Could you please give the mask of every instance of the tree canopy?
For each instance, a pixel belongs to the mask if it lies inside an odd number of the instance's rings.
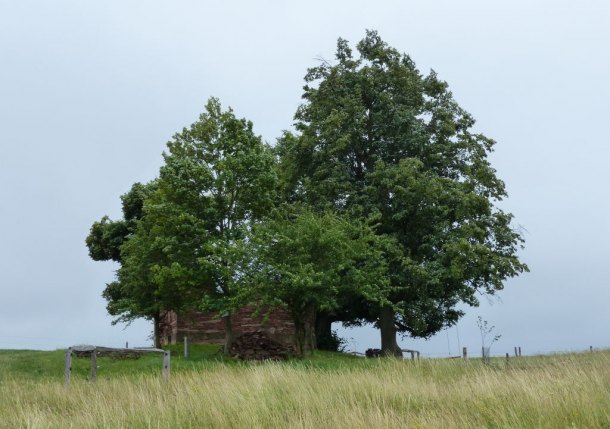
[[[345,301],[345,296],[356,297],[374,303],[384,302],[385,297],[387,267],[384,257],[384,246],[387,246],[368,224],[343,217],[329,211],[320,214],[301,208],[283,207],[265,222],[256,226],[248,241],[246,264],[242,271],[244,276],[240,289],[241,301],[255,303],[260,307],[284,307],[291,313],[296,330],[297,352],[302,355],[305,350],[312,350],[316,347],[315,328],[315,318],[318,311],[337,311]]]
[[[302,202],[320,210],[330,209],[357,218],[380,216],[377,234],[390,236],[396,240],[399,257],[389,259],[391,290],[388,297],[392,304],[377,309],[376,320],[382,332],[382,348],[386,353],[399,354],[395,331],[417,336],[428,336],[455,322],[462,313],[455,308],[459,302],[477,305],[476,292],[493,293],[502,288],[503,281],[527,269],[515,255],[523,239],[510,225],[512,217],[494,204],[506,196],[504,184],[496,175],[487,158],[496,142],[473,131],[474,119],[456,103],[446,83],[438,79],[435,71],[424,77],[409,57],[388,46],[375,32],[369,31],[364,39],[358,43],[356,56],[345,40],[339,39],[334,63],[324,61],[307,72],[303,96],[304,102],[296,112],[296,134],[285,133],[278,145],[284,196],[289,200]]]
[[[197,122],[177,133],[168,144],[159,176],[150,191],[144,192],[138,184],[123,198],[125,219],[118,222],[109,221],[106,217],[93,225],[87,243],[93,258],[113,259],[121,264],[116,281],[108,285],[104,295],[108,302],[109,312],[124,321],[137,317],[149,317],[157,321],[166,311],[201,310],[224,314],[227,350],[233,338],[229,313],[236,306],[232,292],[239,246],[252,224],[270,209],[275,199],[276,179],[273,156],[270,150],[252,130],[252,123],[235,117],[231,109],[223,111],[219,101],[211,97]]]
[[[382,349],[386,355],[400,355],[396,333],[425,338],[456,322],[462,314],[457,304],[478,305],[477,294],[492,294],[503,288],[504,281],[528,269],[516,255],[524,240],[512,226],[512,216],[497,205],[508,194],[488,159],[495,141],[473,130],[475,121],[454,99],[447,85],[432,71],[424,76],[408,56],[387,45],[373,30],[352,50],[347,41],[339,39],[334,61],[322,61],[306,73],[302,104],[295,113],[295,132],[284,132],[273,150],[252,132],[252,122],[236,118],[231,109],[223,111],[218,99],[210,98],[199,120],[170,139],[158,179],[147,185],[136,184],[123,198],[124,220],[111,222],[106,216],[92,226],[87,242],[93,260],[114,260],[121,264],[116,280],[105,291],[109,312],[126,320],[135,317],[156,317],[163,311],[195,308],[216,313],[225,320],[226,351],[232,340],[231,311],[247,303],[286,307],[294,317],[299,348],[316,346],[313,330],[317,320],[351,323],[374,322],[380,328]]]

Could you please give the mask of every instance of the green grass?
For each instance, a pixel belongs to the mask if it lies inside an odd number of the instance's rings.
[[[395,428],[610,428],[610,351],[564,355],[511,358],[507,365],[505,359],[493,359],[490,365],[483,365],[477,358],[469,361],[437,359],[416,362],[359,358],[335,353],[319,353],[304,359],[278,363],[245,363],[221,357],[214,346],[193,346],[191,358],[180,357],[181,347],[172,348],[172,373],[168,383],[163,382],[161,375],[161,356],[150,355],[137,360],[115,360],[100,357],[97,383],[88,382],[89,359],[74,359],[72,384],[66,388],[63,384],[63,352],[0,351],[0,427],[13,428],[173,428],[284,428],[357,428],[388,427]]]

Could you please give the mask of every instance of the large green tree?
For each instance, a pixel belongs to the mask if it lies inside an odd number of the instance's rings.
[[[258,304],[261,308],[272,309],[278,306],[287,309],[291,315],[296,331],[295,340],[297,351],[300,355],[317,347],[315,332],[316,315],[320,312],[334,312],[341,306],[346,296],[358,296],[375,303],[384,302],[385,296],[387,266],[384,257],[384,248],[392,244],[383,242],[365,222],[342,217],[330,212],[318,214],[305,209],[285,208],[255,227],[246,246],[247,254],[242,272],[244,277],[240,283],[239,291],[243,301]]]
[[[169,151],[164,154],[164,164],[161,168],[157,192],[145,206],[146,217],[154,237],[163,237],[172,244],[165,248],[168,259],[158,270],[162,274],[155,279],[162,287],[167,281],[167,288],[188,291],[187,296],[199,297],[191,299],[202,310],[215,312],[223,317],[225,332],[225,353],[229,350],[233,337],[231,310],[237,306],[233,287],[239,276],[237,263],[241,258],[240,244],[253,224],[270,211],[274,204],[277,181],[274,165],[275,160],[270,149],[253,131],[251,121],[236,118],[232,110],[223,110],[219,101],[212,97],[198,121],[174,136],[167,146]]]
[[[138,318],[143,318],[153,321],[153,334],[155,345],[160,347],[160,340],[159,333],[162,316],[166,308],[176,306],[167,304],[167,296],[163,297],[155,288],[151,278],[151,271],[156,261],[152,259],[150,254],[145,258],[135,258],[134,246],[142,247],[142,232],[144,228],[140,225],[143,219],[145,200],[151,196],[156,190],[156,181],[145,184],[135,183],[127,193],[121,196],[123,217],[119,220],[110,220],[107,215],[93,224],[86,239],[86,243],[91,259],[98,261],[114,261],[120,264],[116,280],[107,284],[102,294],[107,302],[107,309],[110,315],[115,316],[113,323],[124,322],[128,323]],[[139,271],[135,269],[136,263],[141,267]],[[146,262],[146,269],[141,269]],[[175,302],[177,297],[173,296]]]
[[[116,321],[130,321],[141,316],[154,321],[155,342],[158,346],[161,317],[168,311],[201,310],[222,315],[226,331],[225,348],[226,352],[233,340],[231,310],[239,305],[231,289],[238,276],[237,265],[242,256],[240,243],[244,240],[250,227],[271,209],[275,201],[276,183],[275,160],[270,148],[252,131],[252,122],[236,118],[232,110],[223,110],[219,101],[211,97],[197,122],[175,134],[168,144],[159,178],[147,185],[135,184],[131,191],[122,197],[124,220],[112,221],[106,217],[93,224],[86,241],[92,258],[96,260],[114,260],[120,264],[115,281],[107,285],[103,295],[108,302],[108,312],[117,317]]]
[[[495,141],[472,131],[474,119],[456,103],[447,85],[433,72],[424,77],[410,58],[387,45],[376,32],[370,31],[357,45],[356,56],[346,40],[338,40],[335,63],[324,61],[307,72],[303,96],[304,102],[296,112],[296,134],[287,133],[279,140],[277,152],[281,160],[280,174],[285,198],[290,201],[299,201],[318,210],[330,209],[355,218],[380,217],[377,234],[391,237],[396,241],[399,251],[388,256],[390,286],[387,305],[356,306],[359,312],[343,314],[345,318],[375,320],[381,331],[381,346],[386,354],[401,354],[396,339],[397,332],[426,337],[455,322],[462,313],[455,307],[461,302],[477,306],[477,292],[492,294],[503,287],[504,280],[528,269],[516,255],[523,238],[511,228],[512,215],[499,209],[496,203],[506,196],[505,186],[487,160]]]

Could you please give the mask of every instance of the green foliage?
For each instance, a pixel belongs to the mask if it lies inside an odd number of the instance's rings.
[[[121,263],[116,280],[108,285],[103,294],[108,302],[108,312],[120,321],[128,322],[139,317],[154,319],[157,331],[159,319],[165,311],[200,308],[208,311],[225,312],[235,306],[231,293],[231,286],[235,279],[235,262],[238,243],[244,239],[250,225],[268,211],[274,202],[276,180],[273,155],[270,150],[252,130],[252,124],[244,119],[237,119],[231,110],[223,111],[218,100],[211,98],[198,121],[176,134],[168,144],[159,178],[147,185],[136,184],[122,197],[124,220],[112,222],[106,217],[93,225],[87,243],[93,260],[114,260]]]
[[[218,99],[210,99],[198,122],[174,136],[168,144],[168,153],[164,154],[165,163],[160,171],[158,194],[147,203],[145,210],[147,221],[151,223],[152,240],[166,240],[163,250],[169,260],[155,267],[154,284],[178,291],[182,288],[191,291],[202,309],[209,311],[224,312],[234,308],[232,286],[237,277],[236,265],[239,254],[239,243],[243,241],[249,228],[272,208],[275,197],[276,179],[273,156],[270,150],[252,130],[252,123],[235,117],[232,110],[223,111]]]
[[[144,185],[136,182],[127,193],[121,196],[122,203],[123,219],[116,221],[110,220],[108,216],[104,216],[101,220],[93,224],[86,239],[86,244],[89,250],[90,257],[96,261],[106,261],[111,260],[117,262],[121,262],[121,247],[130,235],[134,233],[137,226],[137,222],[142,216],[142,209],[145,199],[155,190],[155,183],[153,182]]]
[[[316,336],[316,343],[317,349],[326,351],[343,352],[347,351],[347,347],[349,346],[347,339],[339,336],[336,330],[331,330],[330,335],[320,337]]]
[[[313,330],[316,311],[333,311],[340,307],[346,296],[361,296],[369,302],[377,302],[384,299],[386,265],[383,256],[383,246],[387,245],[367,224],[342,217],[330,212],[319,214],[306,210],[292,207],[277,211],[274,217],[255,227],[248,248],[249,257],[243,270],[245,274],[241,290],[244,302],[255,302],[268,307],[284,306],[291,312],[297,331],[297,343],[302,354],[304,345],[314,349]]]
[[[344,39],[338,40],[335,64],[324,62],[308,71],[303,95],[304,103],[295,114],[297,134],[285,133],[278,145],[282,191],[286,199],[300,202],[318,210],[330,209],[355,219],[378,218],[377,235],[391,238],[396,244],[396,251],[387,253],[389,291],[387,298],[392,304],[396,329],[413,335],[426,337],[455,322],[461,313],[454,308],[460,302],[477,305],[477,292],[493,294],[502,287],[504,280],[528,269],[515,255],[523,238],[510,227],[512,216],[499,209],[494,203],[506,196],[504,185],[486,159],[494,144],[493,140],[471,131],[475,120],[456,103],[446,83],[439,80],[435,72],[423,77],[409,57],[388,46],[375,32],[370,31],[357,46],[357,57]],[[360,310],[345,317],[351,321],[368,316]]]
[[[285,132],[273,150],[252,132],[252,122],[236,118],[231,109],[224,111],[217,99],[211,98],[197,121],[171,138],[158,179],[146,185],[136,184],[123,198],[123,220],[112,221],[106,217],[93,224],[86,242],[93,260],[113,260],[121,263],[116,279],[104,290],[109,312],[125,322],[141,316],[158,321],[164,311],[194,309],[226,314],[245,303],[256,302],[267,308],[282,306],[291,310],[302,345],[315,346],[312,331],[317,315],[323,313],[327,334],[332,320],[352,324],[375,321],[382,331],[382,349],[397,352],[396,331],[425,338],[456,322],[462,313],[456,309],[460,302],[478,306],[477,294],[495,294],[507,279],[528,270],[516,255],[524,240],[511,226],[512,215],[499,209],[496,203],[506,196],[505,186],[487,160],[495,141],[473,131],[474,119],[456,103],[446,84],[433,71],[423,76],[410,58],[385,44],[376,32],[369,31],[353,52],[346,40],[338,39],[335,63],[324,61],[307,71],[302,104],[295,113],[295,133]],[[277,203],[282,207],[271,213]]]

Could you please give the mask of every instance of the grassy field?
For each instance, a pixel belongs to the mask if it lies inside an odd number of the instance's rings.
[[[484,365],[478,360],[422,360],[418,362],[356,358],[339,354],[319,353],[310,358],[282,363],[244,363],[223,359],[210,347],[196,347],[189,359],[180,358],[178,349],[174,349],[170,381],[166,383],[161,379],[161,356],[147,356],[138,360],[114,360],[99,357],[98,382],[88,382],[89,360],[74,359],[72,384],[68,387],[63,386],[63,352],[0,351],[0,427],[15,428],[342,428],[610,428],[610,351],[578,354],[532,357],[492,360],[491,365]]]

